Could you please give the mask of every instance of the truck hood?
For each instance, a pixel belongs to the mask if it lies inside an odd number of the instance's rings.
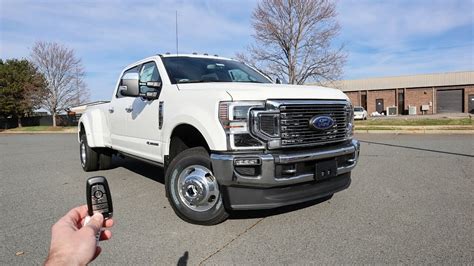
[[[346,100],[349,99],[341,90],[318,86],[296,85],[270,84],[247,83],[227,82],[220,82],[218,83],[203,83],[179,84],[179,90],[196,90],[203,91],[203,93],[222,93],[222,91],[226,91],[231,96],[233,101],[248,100],[286,99],[323,99]]]

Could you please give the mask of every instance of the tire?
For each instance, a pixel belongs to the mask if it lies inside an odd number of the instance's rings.
[[[177,155],[171,162],[165,174],[165,183],[166,191],[170,204],[177,215],[182,219],[190,223],[204,225],[214,225],[222,222],[227,219],[229,215],[225,209],[222,197],[217,180],[212,174],[210,157],[207,151],[201,147],[194,147],[186,150]],[[207,190],[207,193],[200,193]],[[207,188],[202,191],[202,187]]]
[[[80,159],[83,170],[87,172],[91,171],[95,171],[98,170],[99,166],[99,154],[90,147],[89,146],[87,142],[87,138],[85,134],[83,134],[80,139]]]
[[[112,157],[113,153],[112,150],[106,148],[101,150],[98,152],[99,156],[99,170],[106,170],[111,169],[112,165]]]

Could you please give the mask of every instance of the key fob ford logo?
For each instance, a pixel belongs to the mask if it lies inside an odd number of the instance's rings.
[[[309,122],[310,126],[318,130],[324,130],[332,128],[335,124],[335,122],[331,117],[327,116],[316,116],[312,118],[311,118]]]

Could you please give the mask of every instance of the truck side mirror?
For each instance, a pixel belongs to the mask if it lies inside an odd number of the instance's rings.
[[[126,73],[122,79],[121,84],[119,88],[120,94],[124,96],[128,96],[135,97],[139,96],[139,78],[138,73]]]
[[[147,83],[146,81],[146,86],[150,88],[155,88],[160,89],[162,85],[163,84],[159,81],[148,81]]]
[[[141,93],[140,96],[145,98],[148,100],[153,100],[158,99],[161,90],[162,84],[162,82],[158,81],[148,81],[146,82],[140,82],[139,85],[141,86],[145,85],[149,88],[145,93]]]

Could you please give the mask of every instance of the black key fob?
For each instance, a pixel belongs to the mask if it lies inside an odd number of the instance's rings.
[[[102,176],[96,176],[88,179],[86,186],[87,205],[88,209],[88,215],[91,216],[97,212],[102,213],[104,219],[108,219],[112,217],[113,211],[112,199],[110,190],[106,178]]]

